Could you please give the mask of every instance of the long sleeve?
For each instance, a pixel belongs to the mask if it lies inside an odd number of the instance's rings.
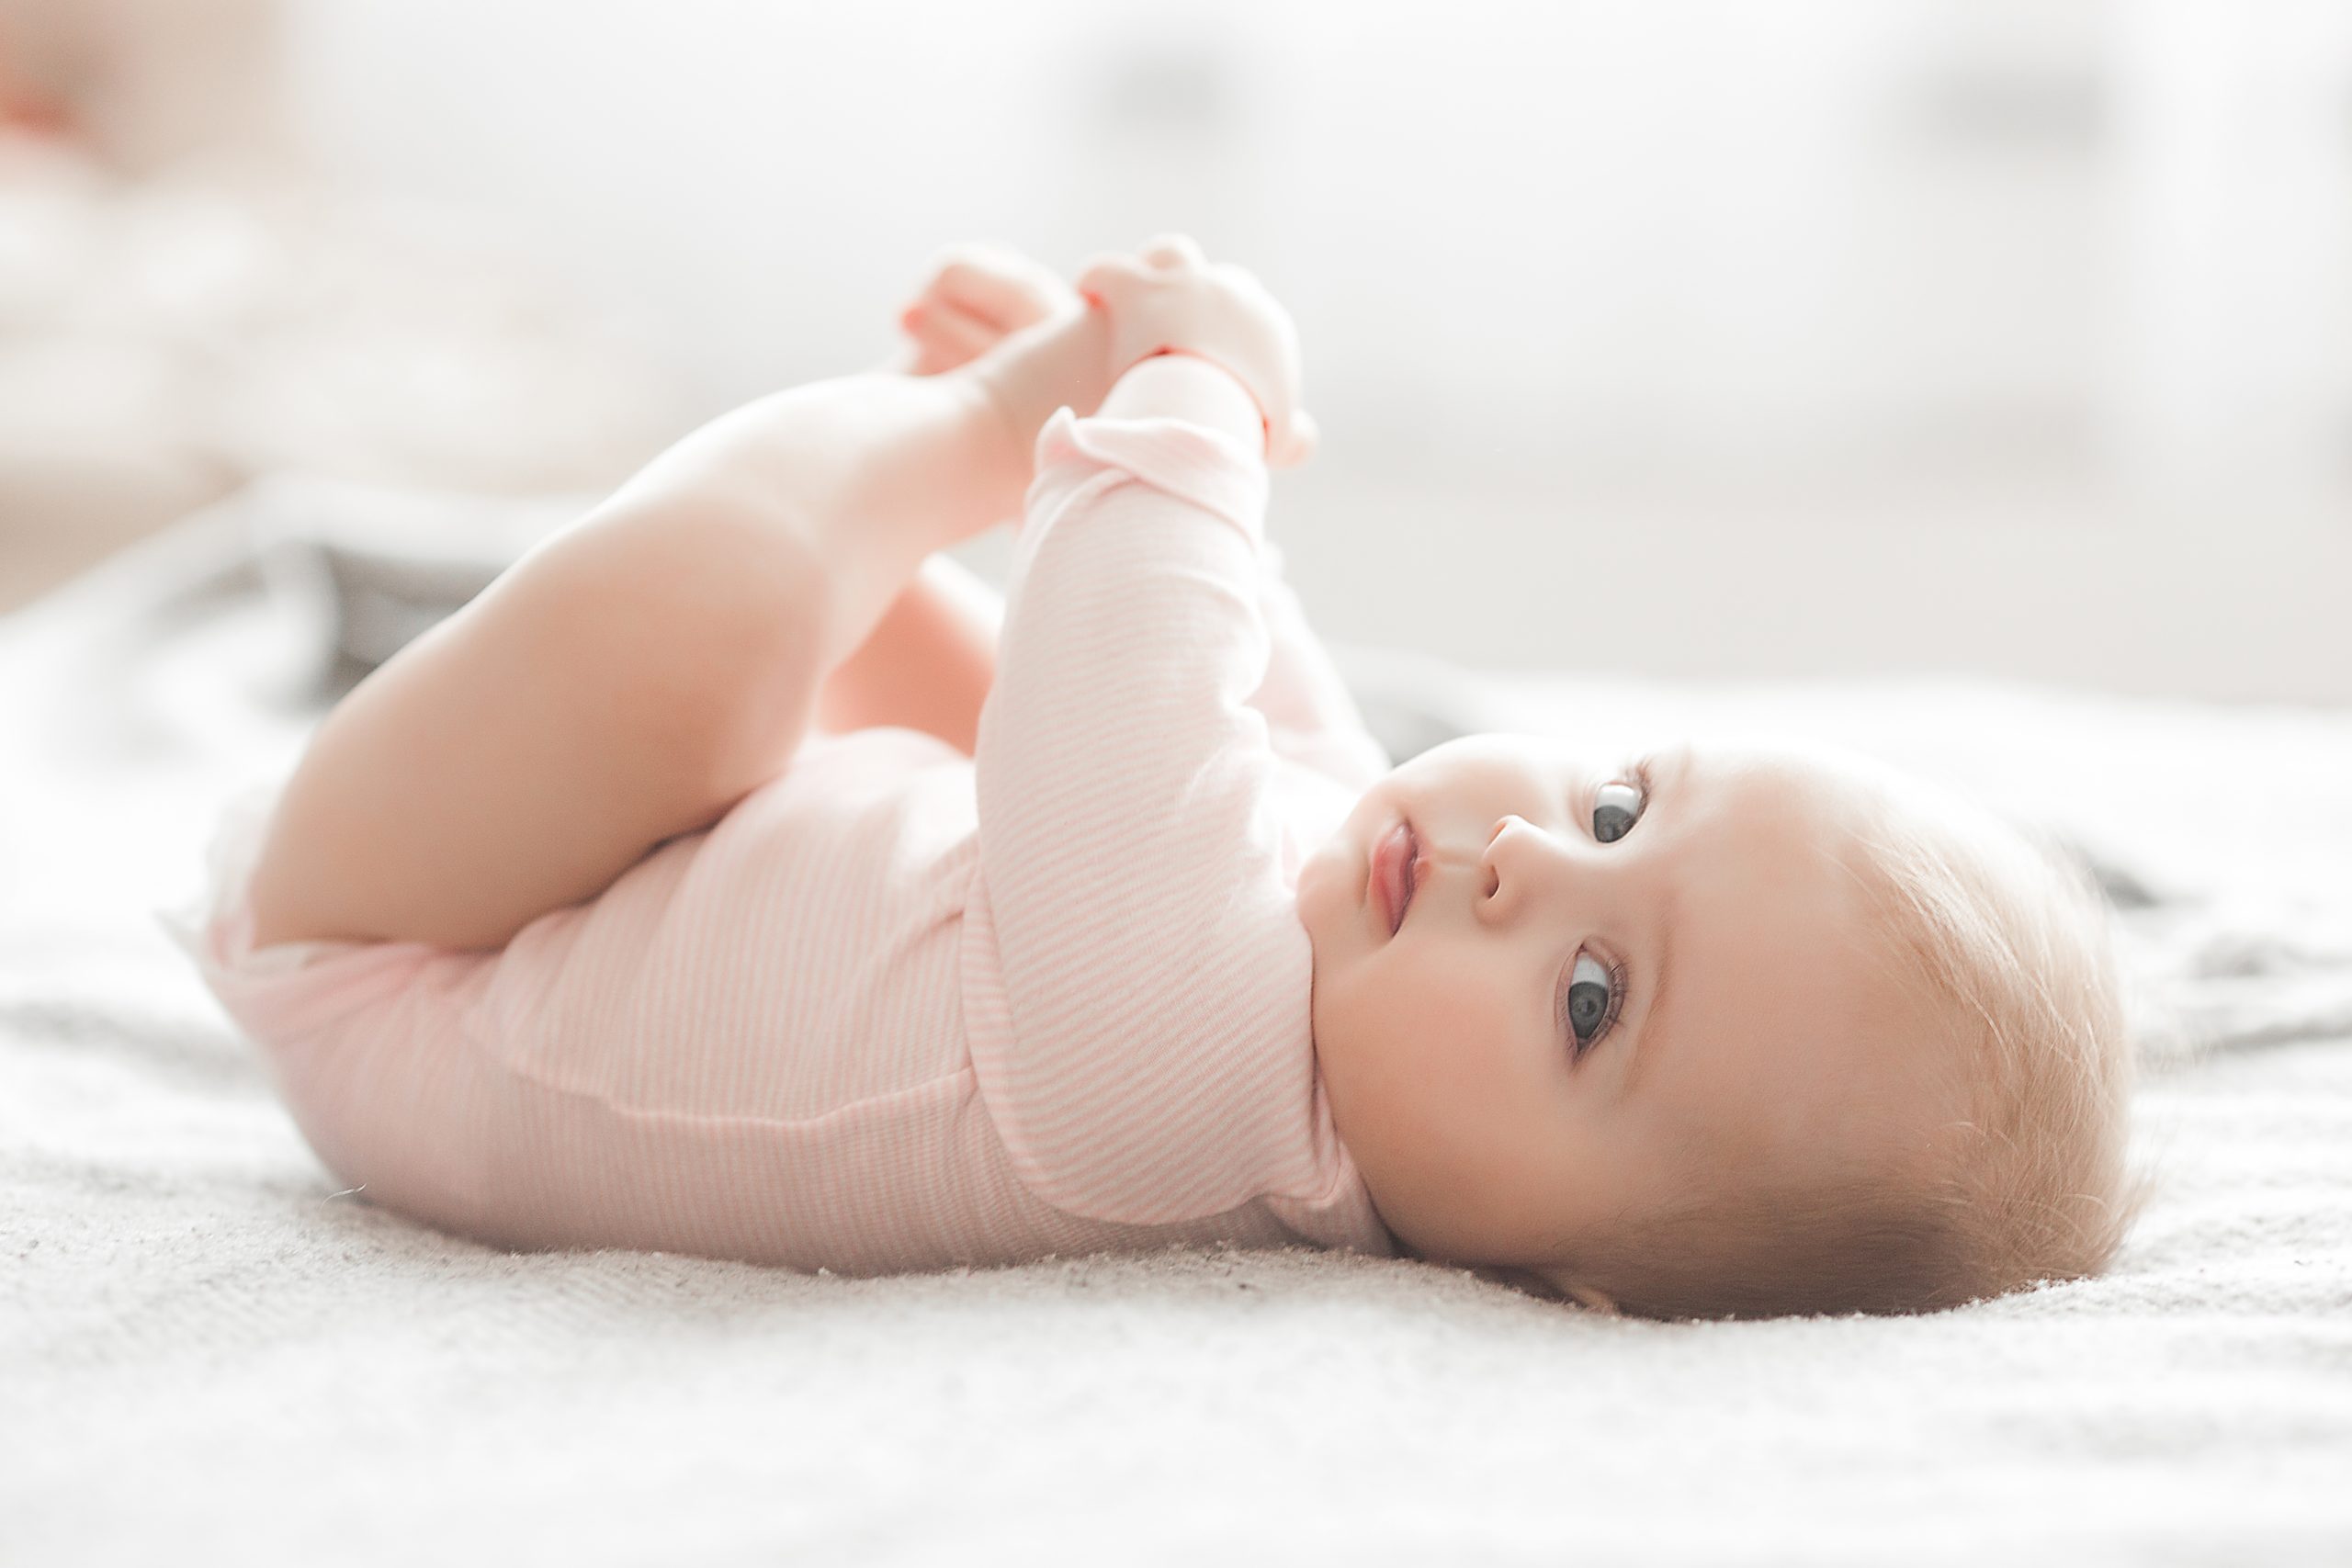
[[[1261,555],[1267,479],[1262,463],[1225,436],[1171,419],[1078,421],[1064,409],[1041,432],[1028,512],[1012,563],[996,680],[980,716],[975,760],[980,855],[967,913],[966,1002],[976,1077],[1018,1175],[1049,1202],[1096,1218],[1154,1224],[1224,1212],[1263,1195],[1313,1204],[1340,1195],[1353,1179],[1319,1091],[1309,1027],[1312,955],[1283,868],[1270,716],[1249,700],[1265,684],[1272,654]],[[1329,695],[1306,678],[1274,693],[1280,721],[1312,728]]]

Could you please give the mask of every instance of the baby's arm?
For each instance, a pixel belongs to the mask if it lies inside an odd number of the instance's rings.
[[[1257,605],[1264,491],[1259,419],[1246,393],[1201,360],[1151,359],[1122,378],[1096,420],[1050,422],[1040,443],[1040,471],[1016,550],[995,687],[981,713],[975,762],[979,869],[965,929],[978,964],[1001,976],[1001,1005],[967,988],[975,1069],[1018,1176],[1048,1202],[1093,1217],[1144,1224],[1227,1210],[1268,1189],[1254,1154],[1282,1144],[1276,1128],[1309,1093],[1310,1055],[1245,1050],[1298,1008],[1312,962],[1285,894],[1268,724],[1247,702],[1266,676],[1268,642]],[[1210,1148],[1234,1156],[1226,1168],[1204,1156]]]
[[[966,917],[967,1018],[975,1074],[1018,1177],[1048,1202],[1093,1217],[1146,1224],[1225,1212],[1261,1194],[1315,1190],[1324,1176],[1295,1136],[1315,1087],[1305,1018],[1313,958],[1285,880],[1286,848],[1268,717],[1249,704],[1267,677],[1271,643],[1261,606],[1268,431],[1286,429],[1276,375],[1247,386],[1219,366],[1250,356],[1248,338],[1203,333],[1216,365],[1188,352],[1142,358],[1120,376],[1095,419],[1049,421],[1016,550],[995,687],[983,709],[975,760],[978,867]],[[1279,308],[1220,283],[1170,276],[1166,288],[1227,288],[1208,303],[1235,312]]]
[[[862,646],[831,673],[818,705],[818,726],[833,734],[879,725],[905,726],[933,733],[968,753],[973,750],[978,710],[991,685],[1003,604],[992,590],[947,557],[934,555],[908,584]],[[1006,341],[1025,329],[1086,309],[1077,294],[1040,263],[1000,246],[962,244],[948,252],[899,320],[910,342],[891,367],[910,375],[933,376],[1004,353]],[[1281,575],[1279,554],[1267,545],[1261,608],[1273,638],[1273,665],[1251,703],[1266,715],[1281,753],[1360,785],[1386,769]],[[1169,396],[1159,372],[1128,387],[1119,408],[1125,417],[1188,417],[1197,411],[1193,399]],[[1223,409],[1228,431],[1249,442],[1261,434],[1228,400]],[[1230,400],[1230,389],[1212,389],[1211,398]]]
[[[1264,424],[1251,394],[1234,375],[1196,355],[1182,352],[1165,354],[1138,362],[1122,376],[1101,407],[1102,417],[1125,419],[1171,418],[1223,434],[1261,457],[1264,450]]]
[[[1268,719],[1272,747],[1280,754],[1326,773],[1351,788],[1363,789],[1389,772],[1388,759],[1366,730],[1351,696],[1281,573],[1281,558],[1274,545],[1261,539],[1260,610],[1270,643],[1266,678],[1249,701]],[[1122,378],[1102,408],[1104,417],[1172,417],[1223,433],[1261,453],[1272,435],[1257,402],[1237,377],[1201,358],[1179,353],[1142,361]]]

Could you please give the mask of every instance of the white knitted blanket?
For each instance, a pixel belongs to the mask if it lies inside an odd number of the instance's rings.
[[[1502,680],[1353,650],[1348,663],[1379,724],[1555,729],[1599,746],[1694,725],[1815,736],[1877,751],[2067,830],[2122,899],[2151,1066],[2139,1116],[2163,1185],[2112,1275],[1927,1318],[1668,1325],[1591,1317],[1429,1266],[1320,1255],[1199,1252],[876,1280],[813,1277],[655,1254],[508,1255],[431,1233],[336,1190],[273,1100],[256,1064],[149,913],[192,893],[212,811],[238,784],[282,773],[319,710],[323,605],[260,589],[237,506],[185,523],[0,626],[0,1563],[1284,1562],[2346,1562],[2352,1551],[2352,714],[2215,708],[1936,680],[1688,687],[1563,675]]]

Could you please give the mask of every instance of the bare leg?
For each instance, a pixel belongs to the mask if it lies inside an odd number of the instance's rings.
[[[899,726],[925,731],[970,754],[975,749],[979,711],[993,682],[997,639],[1005,607],[996,592],[945,555],[933,555],[895,601],[864,645],[831,671],[819,697],[817,726],[833,734],[876,726]],[[899,320],[910,341],[885,369],[928,376],[956,369],[989,354],[1007,338],[1053,318],[1084,310],[1077,293],[1051,270],[1016,252],[991,245],[965,245],[950,250]]]
[[[997,637],[1002,616],[1002,601],[993,589],[944,554],[934,554],[892,604],[864,645],[831,671],[820,694],[816,728],[835,734],[876,726],[897,726],[928,732],[969,755],[975,749],[978,712],[993,682]]]
[[[256,944],[319,937],[419,941],[453,948],[499,947],[540,913],[592,897],[662,840],[706,827],[786,765],[808,725],[826,673],[864,642],[928,556],[1018,511],[1037,426],[1062,401],[1090,412],[1100,401],[1101,317],[1090,312],[1017,335],[965,370],[933,377],[861,376],[791,389],[734,412],[680,442],[587,516],[534,548],[472,603],[410,645],[354,689],[322,724],[281,798],[251,885]]]

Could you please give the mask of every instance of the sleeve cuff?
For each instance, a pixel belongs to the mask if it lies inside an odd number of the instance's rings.
[[[1041,478],[1057,466],[1083,460],[1101,468],[1115,468],[1228,522],[1254,542],[1261,538],[1270,482],[1264,459],[1228,435],[1173,418],[1079,420],[1068,406],[1057,410],[1040,431],[1035,455],[1036,472]]]

